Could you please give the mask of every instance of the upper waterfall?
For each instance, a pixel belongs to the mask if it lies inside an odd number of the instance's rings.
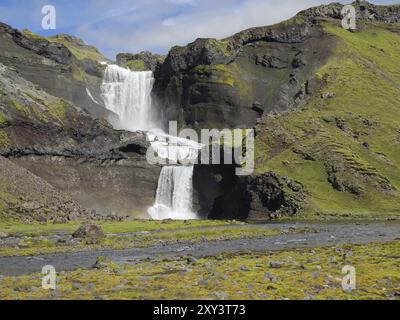
[[[115,113],[118,117],[118,121],[111,121],[115,128],[132,131],[136,131],[140,130],[145,131],[152,129],[156,127],[153,120],[151,107],[152,103],[151,98],[151,93],[154,82],[153,72],[149,71],[143,71],[139,72],[133,71],[114,65],[108,65],[106,69],[101,89],[106,108]]]

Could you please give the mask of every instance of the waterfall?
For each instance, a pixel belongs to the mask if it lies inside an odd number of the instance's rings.
[[[157,220],[170,219],[178,220],[195,219],[197,218],[196,214],[192,212],[192,198],[193,190],[192,179],[194,166],[166,166],[162,168],[158,184],[155,205],[149,209],[149,213],[153,219]]]
[[[198,147],[189,140],[169,136],[157,127],[152,114],[152,108],[151,93],[154,82],[152,71],[136,72],[114,65],[107,65],[101,89],[103,98],[106,108],[118,116],[118,120],[110,119],[110,121],[116,129],[132,131],[147,131],[148,138],[154,148],[167,159],[190,159],[197,156]],[[159,178],[155,203],[148,211],[151,217],[156,220],[171,219],[182,220],[198,218],[192,211],[192,203],[193,185],[192,181],[194,166],[191,166],[167,166],[163,167]]]
[[[110,120],[116,129],[122,129],[132,131],[136,131],[141,130],[145,131],[154,128],[151,109],[151,93],[154,81],[153,73],[150,71],[135,72],[115,65],[108,65],[105,72],[103,83],[101,88],[102,94],[106,108],[114,113],[118,116],[118,121]]]

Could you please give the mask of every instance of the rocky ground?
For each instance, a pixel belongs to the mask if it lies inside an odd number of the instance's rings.
[[[203,298],[226,299],[359,299],[395,299],[399,296],[400,274],[398,270],[400,253],[399,243],[400,227],[399,223],[319,224],[304,223],[253,225],[231,222],[173,222],[155,223],[131,222],[129,226],[124,223],[104,223],[105,236],[96,228],[82,228],[72,236],[76,226],[39,227],[34,234],[28,229],[16,232],[16,227],[2,227],[0,255],[0,298],[5,299],[49,299],[72,299],[76,298],[99,299]],[[41,289],[40,268],[49,264],[55,266],[58,273],[57,291],[48,291]],[[347,265],[354,266],[357,272],[357,289],[350,293],[342,290],[342,268]],[[44,248],[53,248],[52,243],[59,243],[64,253],[39,255]],[[177,277],[181,279],[176,287]]]

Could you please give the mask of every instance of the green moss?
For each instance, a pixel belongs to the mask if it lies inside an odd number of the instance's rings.
[[[55,119],[62,122],[65,121],[66,115],[68,110],[72,107],[70,103],[62,99],[61,99],[56,102],[50,103],[47,105],[49,112],[50,115]]]
[[[14,108],[19,112],[26,116],[27,114],[28,116],[29,112],[28,108],[20,103],[19,101],[15,100],[11,100],[11,103]]]
[[[8,120],[5,114],[1,111],[0,112],[0,126],[3,126],[7,124],[8,122]]]
[[[201,78],[210,83],[220,84],[229,86],[234,87],[236,82],[231,71],[230,71],[228,67],[222,64],[218,64],[216,65],[200,65],[195,67],[193,71],[198,74]]]
[[[146,71],[147,69],[145,65],[144,61],[140,60],[130,60],[132,61],[128,61],[125,66],[126,67],[133,71]]]
[[[306,209],[308,216],[357,217],[388,217],[400,215],[400,154],[395,146],[400,146],[398,133],[400,120],[400,92],[397,85],[400,80],[400,35],[390,31],[380,25],[369,25],[364,32],[352,33],[332,24],[325,24],[326,31],[339,38],[339,45],[333,57],[317,72],[316,77],[326,84],[303,108],[281,116],[267,117],[257,128],[256,149],[256,164],[258,173],[273,171],[301,183],[310,196]],[[343,186],[343,190],[333,186],[332,177]],[[325,92],[333,94],[333,98],[322,98]],[[367,142],[368,148],[362,145]]]
[[[224,56],[229,56],[232,54],[232,50],[231,45],[229,40],[223,40],[211,39],[207,39],[207,43],[206,44],[207,46],[211,46],[218,49]]]
[[[149,247],[161,242],[167,245],[179,242],[189,244],[207,241],[221,241],[239,239],[251,239],[272,237],[284,233],[313,233],[317,231],[312,228],[291,228],[287,229],[273,228],[269,229],[237,225],[233,222],[215,221],[190,221],[186,222],[175,221],[166,223],[157,221],[138,221],[114,223],[100,223],[107,236],[106,238],[94,241],[90,239],[68,244],[55,244],[52,238],[47,239],[46,237],[55,235],[61,232],[73,233],[80,226],[76,223],[64,225],[23,225],[10,221],[4,221],[0,226],[0,232],[11,234],[20,234],[27,238],[24,243],[20,243],[17,249],[14,244],[0,248],[0,256],[28,256],[42,254],[69,252],[75,252],[85,250],[95,250],[112,249],[117,250],[130,248]]]
[[[69,49],[72,54],[74,55],[77,60],[84,60],[86,59],[100,62],[108,60],[94,47],[87,45],[81,45],[70,41],[63,36],[46,37],[36,34],[29,30],[25,29],[22,32],[25,37],[32,39],[46,41],[62,44]]]
[[[22,34],[26,37],[32,39],[46,41],[48,41],[48,39],[44,37],[34,33],[31,31],[27,29],[23,29],[25,30],[22,30]]]
[[[0,148],[6,148],[10,146],[11,146],[11,142],[6,132],[2,130],[0,130]]]
[[[93,299],[98,296],[107,299],[204,299],[261,300],[270,299],[274,300],[291,299],[296,300],[309,299],[313,300],[346,299],[354,300],[377,299],[395,299],[400,285],[400,272],[398,266],[398,253],[400,249],[400,242],[385,244],[373,244],[356,246],[348,245],[339,247],[293,250],[253,254],[225,255],[192,261],[185,259],[141,263],[130,266],[117,264],[104,258],[98,260],[100,268],[96,269],[60,273],[57,277],[57,296],[52,292],[41,289],[42,275],[38,274],[16,277],[5,277],[0,280],[0,300],[17,299]],[[356,268],[356,289],[351,292],[344,291],[342,285],[344,276],[343,267],[348,265]],[[280,268],[272,268],[271,264],[279,262]]]
[[[205,220],[173,221],[163,221],[131,220],[133,221],[113,222],[97,222],[106,233],[118,234],[123,233],[129,233],[145,231],[168,230],[184,229],[188,228],[211,227],[237,225],[239,222],[231,221],[209,221]],[[76,222],[65,224],[22,224],[15,221],[8,221],[0,220],[0,232],[13,233],[19,232],[26,233],[35,232],[41,234],[53,234],[60,231],[69,232],[75,231],[79,227],[80,223]]]
[[[106,61],[108,60],[95,48],[95,47],[87,45],[79,45],[69,41],[66,39],[62,37],[50,37],[46,38],[48,41],[62,44],[67,47],[70,51],[76,58],[78,60],[84,60],[86,59],[99,62]]]

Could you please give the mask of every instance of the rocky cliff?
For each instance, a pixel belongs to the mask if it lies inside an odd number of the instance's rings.
[[[105,120],[95,120],[70,102],[51,95],[36,85],[21,77],[20,72],[0,63],[0,154],[6,157],[16,165],[26,168],[33,174],[47,182],[67,194],[84,208],[93,209],[107,217],[111,215],[145,217],[146,208],[152,204],[160,170],[147,164],[145,157],[147,143],[144,134],[115,131]],[[2,212],[8,215],[22,204],[5,201],[2,204]],[[43,210],[32,218],[42,219],[44,212],[49,212],[53,206],[42,202],[39,207]],[[5,181],[2,173],[3,188],[9,189],[9,180]],[[63,216],[69,216],[68,210]],[[4,161],[4,167],[9,163]],[[32,201],[41,203],[38,199]]]
[[[375,6],[366,2],[356,1],[358,30],[350,32],[340,26],[342,4],[335,3],[305,10],[291,19],[273,26],[248,29],[222,40],[200,39],[184,47],[174,47],[165,59],[146,52],[137,55],[120,54],[117,59],[119,64],[136,70],[149,69],[155,71],[154,101],[165,122],[177,119],[181,127],[206,128],[256,128],[256,166],[254,175],[240,178],[235,175],[235,166],[197,166],[194,175],[195,203],[202,215],[214,218],[271,218],[282,215],[371,217],[378,215],[397,217],[400,212],[400,161],[398,149],[400,142],[400,93],[398,88],[400,69],[400,6]],[[66,197],[56,196],[57,202],[49,207],[61,208],[63,218],[78,210],[79,205],[108,215],[113,213],[147,218],[146,209],[153,203],[160,169],[145,162],[145,151],[148,145],[143,134],[113,130],[108,123],[98,118],[111,115],[102,106],[100,90],[104,57],[94,48],[86,45],[81,40],[67,35],[45,38],[0,24],[0,154],[13,162],[2,161],[2,166],[13,172],[24,172],[22,166],[35,176],[27,178],[42,186],[45,181],[58,190],[66,193]],[[26,206],[18,200],[48,210],[37,212],[36,217],[41,217],[49,210],[44,197],[36,196],[26,202],[24,193],[14,198],[5,191],[11,183],[4,178],[0,208],[9,215],[14,209]]]
[[[232,182],[223,188],[223,180],[215,178],[226,175],[226,167],[219,170],[204,168],[210,178],[208,182],[216,188],[215,199],[206,199],[212,217],[232,218],[238,216],[262,219],[279,215],[298,213],[311,217],[370,217],[384,216],[397,217],[400,212],[399,174],[400,164],[398,151],[400,111],[398,84],[399,80],[400,43],[399,30],[400,6],[377,6],[364,2],[355,2],[358,29],[352,32],[341,28],[341,4],[333,4],[305,10],[289,21],[269,28],[249,29],[223,41],[199,40],[185,48],[174,48],[167,59],[163,71],[158,78],[157,95],[166,97],[165,103],[166,117],[178,111],[182,124],[197,127],[212,126],[219,123],[228,126],[256,126],[256,170],[254,176],[233,179],[231,172],[225,179]],[[265,82],[269,76],[262,76],[257,80],[264,85],[264,91],[256,93],[258,115],[249,118],[242,114],[251,112],[250,103],[243,104],[240,99],[230,99],[228,104],[221,102],[227,91],[239,90],[237,79],[231,81],[232,87],[226,83],[215,83],[217,73],[233,65],[240,66],[243,52],[247,61],[252,61],[251,67],[266,68],[275,75],[270,83]],[[196,68],[214,69],[207,77],[193,78]],[[213,95],[201,95],[207,99],[198,104],[192,98],[200,89]],[[215,120],[218,114],[223,119],[232,106],[233,121],[220,122]],[[238,74],[248,75],[243,67]],[[278,48],[285,48],[277,54],[273,53]],[[316,52],[318,59],[312,58],[312,52]],[[252,69],[253,77],[257,76],[256,69]],[[204,191],[199,187],[199,193],[204,196]],[[291,48],[298,54],[292,55]],[[204,107],[207,111],[199,112]]]
[[[50,94],[68,100],[97,118],[110,116],[109,112],[104,107],[100,92],[100,87],[102,80],[104,67],[99,63],[107,60],[93,47],[85,45],[82,40],[71,36],[63,35],[47,38],[36,35],[26,30],[21,32],[5,24],[0,24],[0,62],[17,70],[21,76],[37,85]]]

